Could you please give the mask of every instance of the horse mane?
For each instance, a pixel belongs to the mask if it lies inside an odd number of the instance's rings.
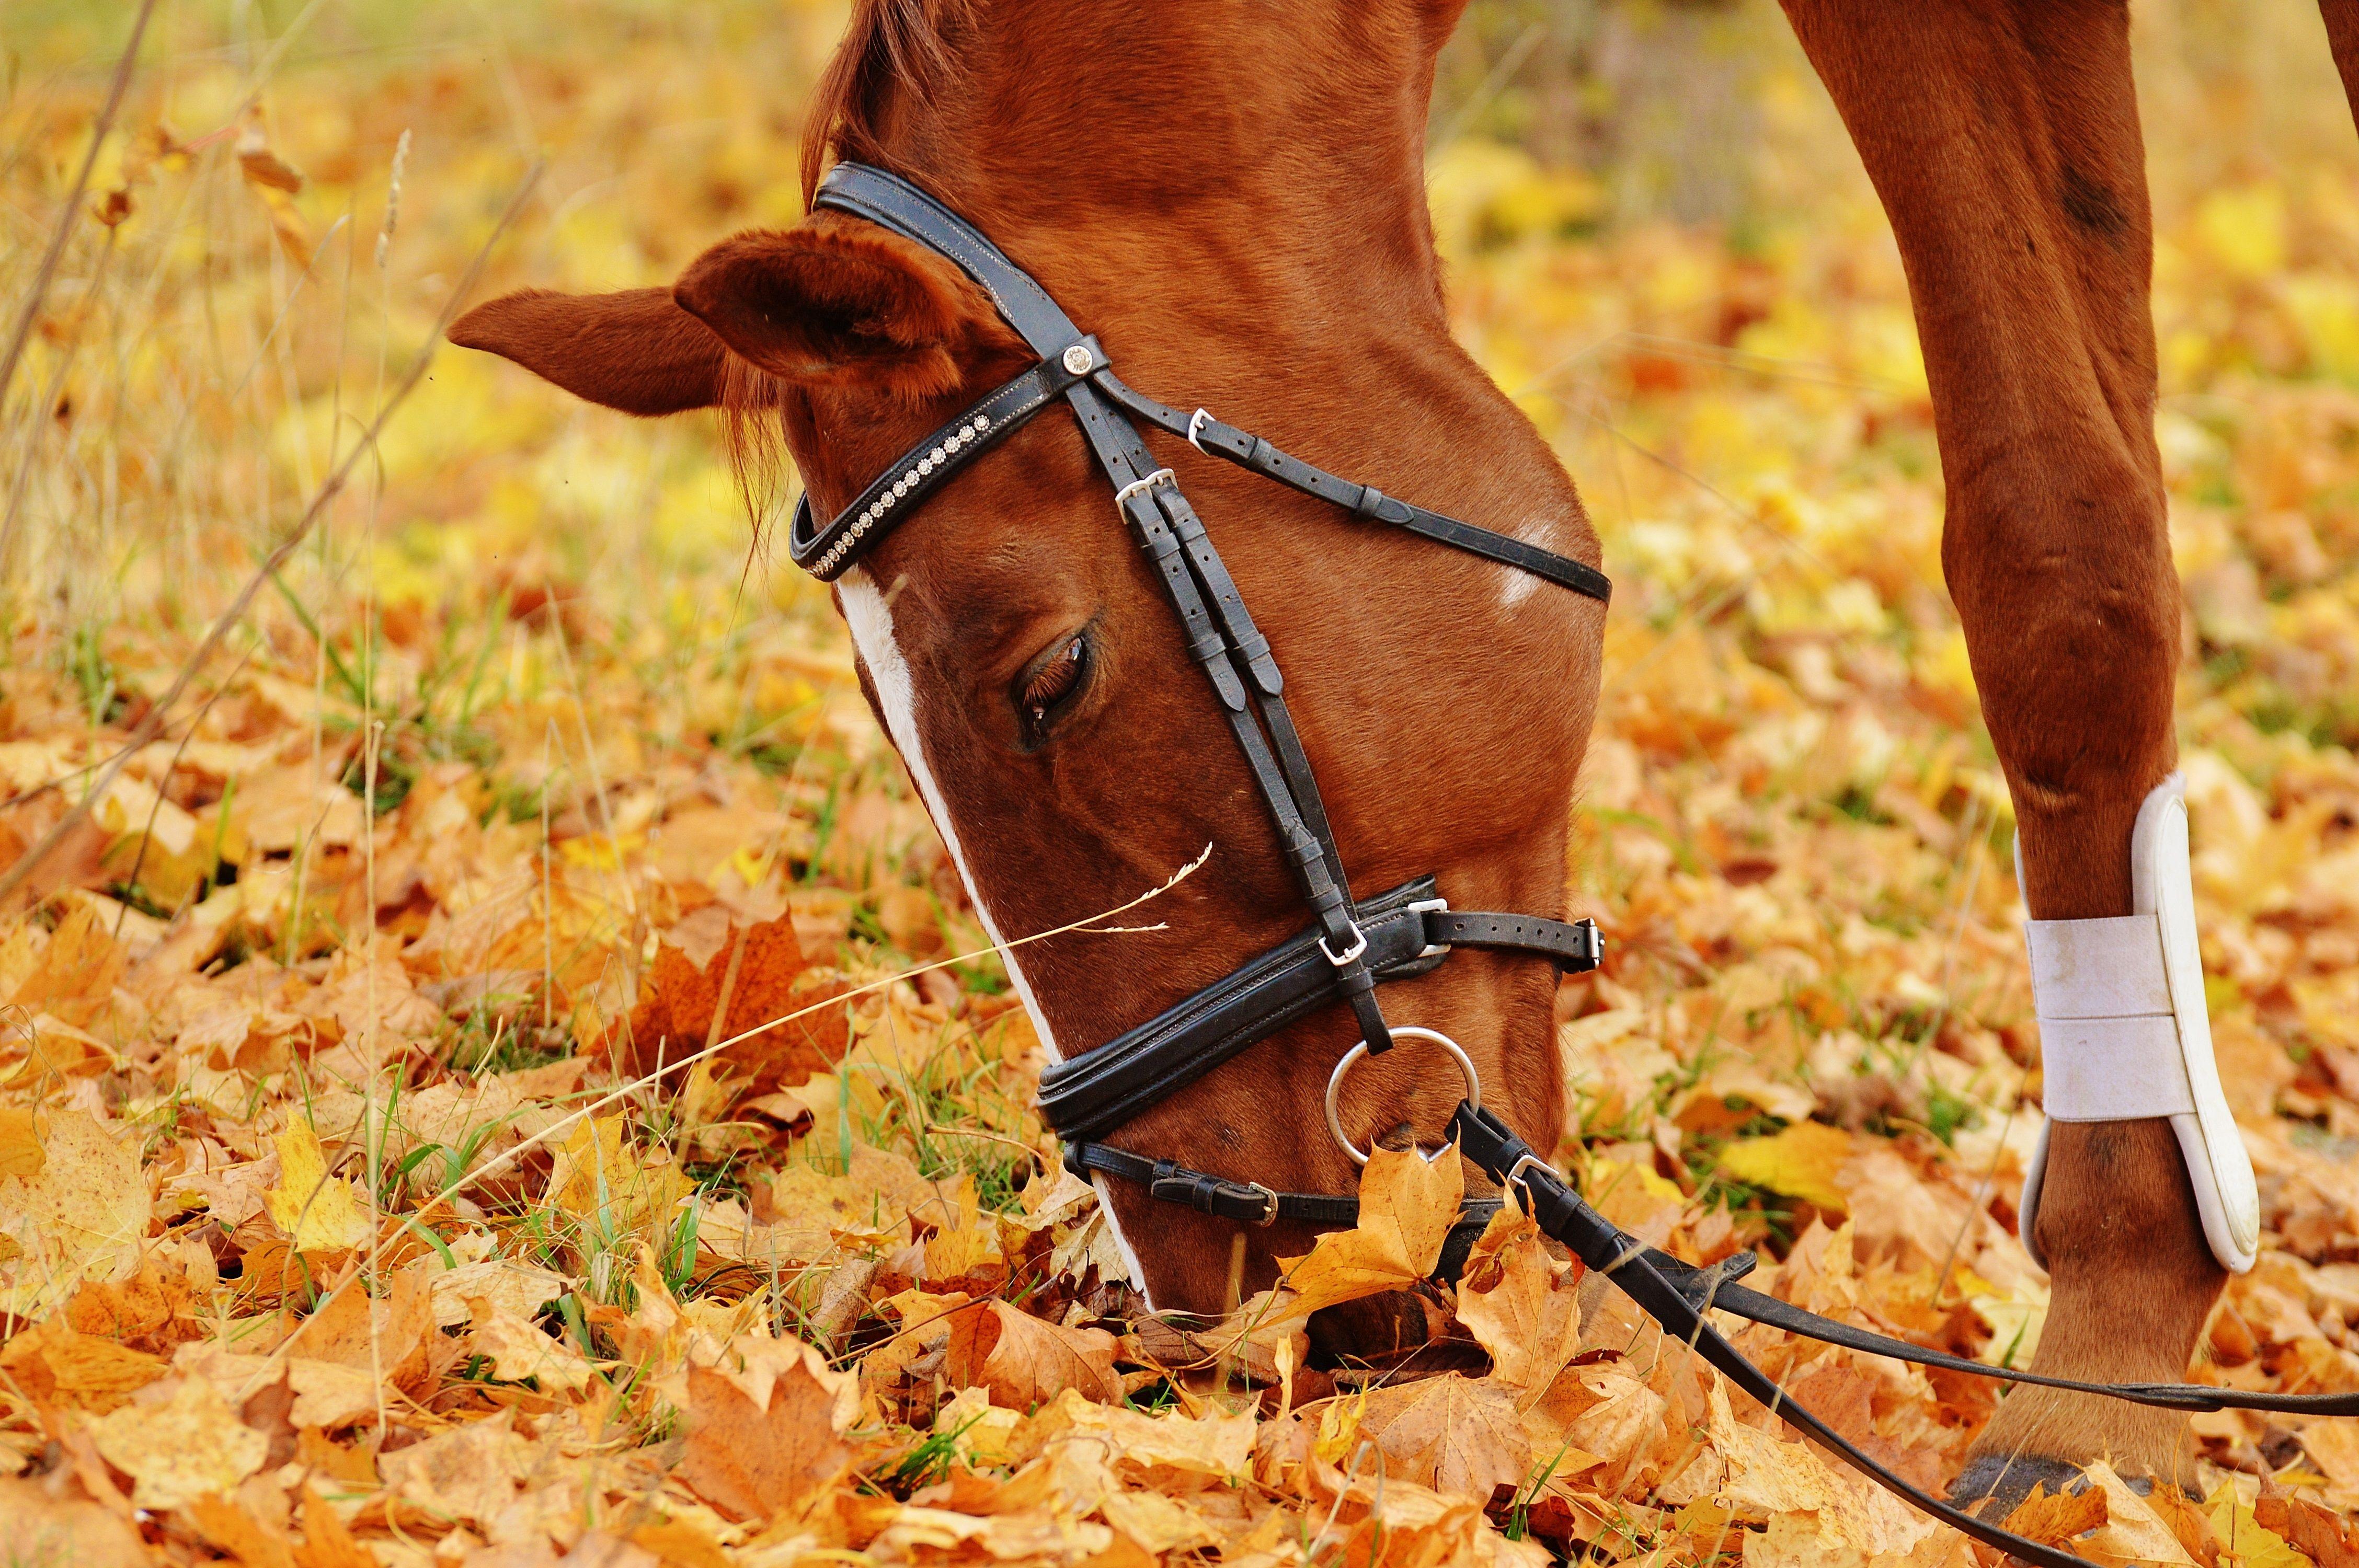
[[[887,164],[882,143],[882,118],[893,88],[899,86],[928,96],[942,89],[961,70],[950,34],[954,27],[972,19],[973,0],[856,0],[847,31],[814,88],[801,144],[800,172],[804,200],[808,209],[830,157]]]

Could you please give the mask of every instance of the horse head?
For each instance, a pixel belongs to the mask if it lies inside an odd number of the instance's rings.
[[[1573,488],[1537,430],[1451,337],[1419,176],[1426,98],[1450,7],[1345,6],[1212,26],[1191,7],[957,6],[864,4],[820,95],[810,143],[886,168],[971,220],[1095,338],[1130,386],[1211,410],[1327,470],[1382,479],[1387,492],[1590,563],[1597,543]],[[1210,848],[1208,862],[1152,905],[1151,931],[1065,934],[1006,953],[1010,978],[1054,1054],[1078,1058],[1305,929],[1310,916],[1247,760],[1147,556],[1132,542],[1074,418],[1038,417],[965,467],[834,581],[864,687],[995,941],[1061,927],[1160,882]],[[1562,914],[1570,804],[1596,695],[1603,605],[1501,564],[1433,546],[1269,484],[1160,433],[1149,444],[1192,501],[1271,647],[1354,895],[1364,899],[1429,874],[1455,906]],[[643,416],[718,407],[749,479],[790,458],[818,517],[835,517],[905,450],[1035,359],[982,287],[942,254],[857,217],[820,210],[792,228],[723,238],[667,288],[586,297],[526,291],[482,306],[457,323],[454,341],[505,355],[587,400]],[[1360,1033],[1351,1010],[1328,1005],[1218,1066],[1110,1136],[1125,1151],[1278,1189],[1350,1194],[1356,1176],[1321,1108],[1331,1072]],[[1525,954],[1474,952],[1383,989],[1386,1015],[1462,1044],[1491,1102],[1543,1151],[1561,1133],[1564,1093],[1553,1033],[1554,968]],[[1304,1225],[1253,1226],[1157,1203],[1136,1184],[1097,1178],[1128,1260],[1155,1308],[1210,1312],[1223,1306],[1234,1236],[1246,1235],[1248,1290],[1311,1244]],[[1342,1099],[1342,1128],[1359,1145],[1435,1143],[1463,1088],[1458,1069],[1415,1044],[1364,1064]],[[1364,1316],[1329,1330],[1353,1343],[1377,1332]]]

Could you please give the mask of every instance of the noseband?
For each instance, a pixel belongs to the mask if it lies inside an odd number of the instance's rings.
[[[1452,912],[1430,876],[1355,902],[1305,753],[1283,699],[1280,669],[1171,469],[1157,466],[1134,420],[1337,507],[1363,523],[1385,525],[1522,570],[1604,602],[1609,580],[1592,566],[1422,508],[1310,466],[1199,409],[1185,415],[1122,384],[1097,340],[1080,331],[1045,291],[978,231],[906,179],[870,167],[839,162],[820,186],[815,204],[863,218],[949,259],[976,283],[1040,359],[912,448],[830,523],[817,524],[807,494],[797,503],[788,542],[793,561],[825,581],[838,578],[972,460],[1060,400],[1070,407],[1114,494],[1117,512],[1151,559],[1195,660],[1205,672],[1275,824],[1315,924],[1125,1034],[1042,1073],[1039,1108],[1064,1141],[1068,1169],[1145,1184],[1151,1196],[1238,1223],[1349,1226],[1359,1214],[1355,1196],[1290,1193],[1116,1150],[1098,1141],[1247,1048],[1332,1004],[1352,1008],[1363,1038],[1339,1063],[1327,1090],[1331,1131],[1359,1160],[1333,1108],[1344,1073],[1362,1056],[1388,1052],[1396,1041],[1377,1001],[1378,984],[1430,972],[1462,946],[1523,954],[1573,972],[1595,968],[1603,953],[1596,927],[1529,914]],[[1714,1310],[1860,1351],[1938,1368],[2190,1411],[2242,1409],[2322,1415],[2359,1415],[2359,1394],[2261,1394],[2192,1384],[2098,1384],[1995,1368],[1822,1317],[1733,1282],[1755,1266],[1749,1251],[1699,1270],[1617,1229],[1489,1108],[1464,1053],[1435,1031],[1401,1029],[1446,1048],[1461,1065],[1468,1090],[1450,1126],[1456,1149],[1517,1197],[1543,1231],[1614,1282],[1644,1312],[1783,1420],[1911,1504],[1979,1541],[2042,1568],[2089,1568],[2084,1559],[1990,1524],[1908,1483],[1796,1402],[1726,1339],[1705,1314]],[[1452,1278],[1500,1199],[1469,1201],[1436,1272]]]

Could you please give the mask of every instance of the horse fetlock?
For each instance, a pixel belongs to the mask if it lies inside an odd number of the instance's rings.
[[[2148,1120],[2053,1124],[2037,1224],[2038,1248],[2052,1271],[2050,1304],[2031,1364],[2036,1371],[2097,1382],[2178,1381],[2226,1276],[2205,1238],[2178,1143],[2168,1120]],[[2101,1459],[2121,1475],[2186,1483],[2191,1459],[2184,1414],[2078,1393],[2025,1386],[2010,1392],[1971,1451],[1970,1464],[1952,1486],[1952,1497],[2020,1495],[2060,1465],[2074,1471]]]

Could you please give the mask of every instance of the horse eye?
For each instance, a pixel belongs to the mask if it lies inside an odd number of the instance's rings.
[[[1090,648],[1086,634],[1076,633],[1022,676],[1016,696],[1016,707],[1032,741],[1039,741],[1058,710],[1080,689],[1089,666]]]

